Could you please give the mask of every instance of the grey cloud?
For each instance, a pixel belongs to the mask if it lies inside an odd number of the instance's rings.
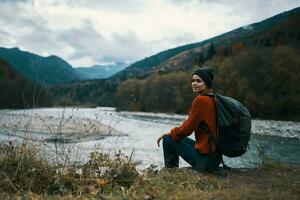
[[[39,54],[45,52],[51,54],[55,54],[69,61],[75,61],[85,57],[90,58],[95,62],[124,61],[136,61],[145,57],[150,56],[160,51],[176,46],[189,43],[195,40],[195,36],[191,33],[186,33],[174,37],[166,36],[159,40],[155,41],[143,41],[133,32],[129,31],[123,34],[115,33],[108,37],[96,30],[92,22],[87,20],[82,23],[81,27],[64,30],[52,30],[46,19],[44,19],[26,3],[34,1],[28,0],[17,0],[13,1],[5,0],[0,0],[0,27],[3,27],[0,31],[0,46],[17,46],[23,49]],[[242,1],[225,0],[221,1],[213,0],[194,0],[193,2],[198,2],[200,6],[205,3],[211,5],[216,4],[221,5],[216,12],[222,13],[227,12],[228,16],[234,16],[239,15],[250,20],[262,18],[263,14],[273,11],[275,6],[279,13],[281,9],[289,9],[279,4],[280,0],[266,1],[253,0],[246,4]],[[139,12],[146,8],[150,1],[146,0],[136,0],[120,1],[114,0],[108,1],[80,0],[76,1],[70,0],[51,0],[56,4],[64,3],[71,6],[78,7],[82,6],[89,9],[97,9],[102,8],[106,10],[112,9],[112,10],[126,13],[131,12]],[[165,0],[176,4],[180,4],[192,2],[191,0]],[[15,45],[9,41],[16,41]],[[288,6],[292,7],[297,3]],[[223,9],[226,5],[228,9]]]
[[[78,1],[70,0],[57,0],[57,3],[64,3],[72,7],[85,7],[91,9],[101,9],[112,10],[126,13],[137,12],[141,11],[149,2],[148,0],[128,0],[124,1],[116,0],[97,0],[99,1],[91,0],[76,0]]]
[[[89,56],[94,55],[95,57],[95,52],[98,52],[100,47],[105,41],[102,35],[97,32],[93,27],[91,23],[86,21],[82,26],[81,28],[73,28],[69,30],[64,32],[59,36],[59,40],[65,41],[68,45],[72,46],[75,50],[75,51],[70,57],[70,59],[74,59],[86,56]]]
[[[299,5],[300,3],[296,1],[292,0],[288,0],[284,1],[280,0],[268,0],[264,1],[258,0],[253,0],[245,2],[244,0],[166,0],[166,1],[171,3],[180,5],[184,5],[192,3],[195,3],[199,5],[205,5],[203,4],[210,5],[218,5],[222,7],[223,6],[229,6],[236,11],[248,13],[248,15],[252,11],[256,12],[254,14],[261,11],[264,13],[263,11],[266,10],[272,9],[274,5],[281,7],[284,5],[294,4],[292,7],[296,5],[297,4]]]
[[[122,34],[122,35],[116,33],[112,35],[112,42],[115,46],[110,50],[112,51],[110,55],[112,57],[117,58],[121,58],[125,61],[126,60],[136,60],[144,56],[145,56],[150,49],[152,45],[141,40],[132,32],[127,32],[126,34]]]
[[[143,43],[136,37],[134,33],[129,33],[124,35],[114,34],[109,38],[104,38],[93,26],[92,22],[87,20],[83,22],[82,26],[79,28],[74,28],[67,30],[62,30],[53,32],[48,25],[48,21],[44,19],[39,15],[33,11],[31,12],[22,4],[0,4],[0,27],[6,27],[0,33],[0,46],[17,46],[25,50],[40,54],[42,53],[55,54],[59,56],[63,56],[70,61],[82,58],[83,57],[88,57],[95,61],[119,61],[134,60],[143,57],[144,53],[149,53]],[[70,55],[70,51],[76,51]],[[16,41],[16,43],[12,43],[11,41]]]
[[[193,2],[203,4],[201,3],[214,4],[226,4],[238,2],[237,0],[165,0],[172,3],[177,4],[191,3]]]
[[[38,29],[43,27],[47,25],[47,21],[42,18],[41,17],[41,16],[35,14],[35,12],[28,12],[30,11],[23,6],[25,5],[19,4],[0,4],[0,10],[1,8],[0,17],[0,23],[2,23],[5,28],[9,27],[13,27],[17,29],[20,28],[26,27],[30,29]]]
[[[0,4],[3,3],[13,3],[11,4],[20,2],[25,3],[33,3],[33,0],[0,0]]]
[[[196,39],[194,35],[190,33],[185,33],[180,35],[179,35],[172,39],[171,39],[174,43],[178,44],[183,43],[187,43]]]
[[[34,50],[37,52],[47,52],[50,54],[55,54],[57,55],[61,52],[57,52],[63,50],[63,43],[57,40],[57,39],[54,33],[49,30],[45,28],[40,27],[38,30],[34,31],[34,34],[23,35],[19,37],[20,45],[26,47],[30,47],[30,49]]]
[[[83,57],[88,57],[97,62],[105,62],[114,61],[118,62],[131,61],[135,61],[151,55],[157,53],[157,49],[165,48],[170,47],[170,41],[164,39],[157,41],[151,42],[147,42],[143,41],[139,38],[132,32],[127,32],[126,34],[122,34],[114,33],[108,38],[105,37],[94,28],[92,22],[87,21],[79,28],[74,28],[64,32],[59,36],[59,40],[64,42],[65,44],[74,48],[75,52],[67,58],[73,60],[79,59]],[[183,41],[184,37],[180,38],[175,38]],[[185,38],[186,40],[188,36],[186,34]]]
[[[4,27],[2,32],[0,41],[0,46],[9,47],[13,46],[17,46],[22,49],[27,50],[39,54],[46,52],[50,54],[55,54],[59,55],[63,49],[63,42],[57,40],[56,33],[52,32],[48,27],[48,22],[39,15],[34,12],[29,12],[30,7],[26,8],[24,4],[0,4],[0,27]]]
[[[0,30],[0,44],[3,43],[5,43],[9,35],[8,33],[2,30]],[[0,24],[1,26],[1,22]]]
[[[226,16],[231,17],[233,22],[238,20],[236,19],[242,19],[243,23],[251,23],[259,21],[277,14],[290,9],[300,6],[300,1],[290,0],[284,0],[286,1],[278,0],[265,0],[267,1],[255,0],[248,1],[240,0],[166,0],[166,1],[182,7],[183,6],[189,9],[193,9],[197,5],[201,7],[205,6],[206,9],[210,9],[214,10],[216,15],[220,14]],[[242,26],[247,24],[239,24]]]
[[[96,31],[91,23],[87,22],[80,28],[72,29],[65,32],[60,36],[60,40],[64,41],[75,49],[75,52],[68,59],[78,59],[85,56],[90,57],[97,61],[101,62],[106,61],[123,61],[136,59],[139,54],[143,54],[144,50],[142,43],[133,33],[129,33],[125,35],[114,34],[109,38],[104,38],[101,34]]]
[[[122,44],[126,46],[133,45],[138,42],[142,42],[140,41],[139,41],[138,37],[132,32],[127,32],[126,35],[122,35],[115,33],[112,35],[115,41],[118,43]]]
[[[166,0],[166,1],[174,4],[181,5],[193,3],[206,4],[206,3],[208,4],[212,4],[216,3],[221,4],[225,4],[229,3],[236,2],[236,0]]]

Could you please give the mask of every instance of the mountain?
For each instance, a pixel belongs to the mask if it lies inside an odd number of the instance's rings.
[[[78,67],[74,68],[77,72],[83,76],[85,80],[90,79],[102,79],[107,78],[120,71],[128,67],[128,65],[127,63],[117,62],[118,63],[107,65],[94,65],[90,67]]]
[[[202,66],[211,66],[215,72],[213,88],[215,92],[233,97],[244,103],[249,109],[254,118],[289,120],[295,120],[300,121],[300,89],[298,85],[300,74],[300,8],[296,8],[260,22],[245,26],[204,41],[167,50],[139,61],[133,64],[109,78],[104,80],[86,81],[74,84],[67,84],[53,88],[54,93],[58,93],[58,97],[70,99],[79,104],[87,103],[97,106],[114,106],[121,110],[128,110],[158,112],[187,113],[194,96],[190,88],[190,76],[192,71]]]
[[[82,78],[81,75],[76,72],[67,62],[60,58],[56,56],[43,57],[29,52],[23,51],[18,48],[5,48],[1,47],[0,50],[0,58],[6,61],[11,66],[19,73],[25,75],[28,79],[39,82],[44,85],[51,85],[80,80]]]
[[[0,102],[0,108],[25,108],[41,106],[49,106],[51,103],[51,98],[49,94],[43,89],[41,85],[28,79],[24,76],[15,71],[4,59],[0,59],[0,92],[1,90],[0,97],[1,95]]]
[[[249,41],[254,38],[263,39],[259,37],[270,30],[277,25],[287,20],[290,16],[300,14],[300,7],[282,13],[262,21],[241,27],[236,29],[212,38],[199,42],[185,45],[163,51],[158,53],[154,55],[143,59],[134,63],[127,68],[112,76],[116,79],[125,80],[129,78],[136,78],[143,79],[151,75],[155,71],[157,71],[158,66],[169,59],[184,52],[188,52],[190,50],[194,50],[197,48],[199,49],[194,52],[189,52],[195,56],[202,57],[201,53],[207,53],[203,51],[203,50],[207,50],[212,43],[215,48],[222,48],[226,50],[226,46],[231,46],[235,44],[240,41]],[[289,28],[297,29],[298,28],[288,25]],[[278,33],[278,37],[282,36],[280,31]],[[268,41],[264,41],[262,42],[268,43]],[[202,52],[198,50],[202,49]],[[166,69],[162,69],[163,71]]]

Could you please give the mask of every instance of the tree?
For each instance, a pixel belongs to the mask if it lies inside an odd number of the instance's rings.
[[[210,43],[207,54],[206,59],[207,60],[211,59],[215,54],[216,56],[216,52],[215,48],[214,43]]]

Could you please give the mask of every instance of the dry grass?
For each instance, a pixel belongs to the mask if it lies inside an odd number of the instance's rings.
[[[18,145],[1,143],[0,148],[0,187],[1,199],[11,196],[16,197],[22,195],[32,196],[52,198],[58,195],[66,199],[70,194],[73,198],[90,197],[97,197],[105,193],[111,193],[117,188],[128,189],[135,181],[138,176],[136,168],[137,163],[133,162],[132,155],[127,156],[119,152],[113,156],[103,153],[98,149],[91,153],[89,161],[82,166],[66,165],[51,163],[38,154],[39,150],[31,144],[24,144]]]
[[[55,171],[52,166],[49,165],[48,161],[44,159],[31,147],[29,148],[27,145],[23,144],[17,147],[11,144],[1,144],[0,149],[1,149],[0,160],[0,191],[18,192],[19,191],[31,191],[35,193],[44,193],[47,189],[48,185],[52,182],[55,174]]]
[[[201,173],[188,168],[180,169],[163,169],[159,171],[151,170],[146,170],[142,173],[138,173],[136,169],[136,163],[132,159],[132,155],[128,156],[118,153],[114,156],[110,156],[97,149],[90,155],[90,160],[85,164],[79,168],[71,165],[67,166],[52,165],[36,153],[36,150],[25,145],[18,146],[8,145],[1,145],[0,168],[1,173],[0,182],[0,199],[59,199],[63,200],[74,199],[143,199],[147,200],[154,199],[299,199],[300,193],[300,167],[269,161],[265,162],[263,166],[251,169],[234,169],[230,171],[227,177],[222,177],[208,173]]]
[[[300,191],[300,167],[290,166],[284,164],[280,164],[272,162],[268,162],[268,165],[261,168],[249,169],[233,169],[226,178],[224,178],[214,175],[205,173],[201,173],[187,169],[173,170],[164,170],[156,174],[148,174],[141,176],[125,195],[126,199],[299,199]],[[111,199],[117,199],[114,195]]]

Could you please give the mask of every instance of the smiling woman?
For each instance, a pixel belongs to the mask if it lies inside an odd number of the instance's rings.
[[[197,95],[193,101],[191,111],[188,118],[181,126],[173,128],[170,132],[162,135],[157,141],[158,145],[163,138],[163,150],[165,166],[168,168],[179,167],[179,156],[183,158],[188,163],[197,170],[217,170],[222,158],[221,156],[216,153],[216,143],[215,145],[217,128],[216,119],[216,110],[215,103],[212,97],[204,95],[212,92],[211,88],[214,75],[214,71],[210,68],[205,67],[197,70],[192,74],[192,89]],[[186,137],[193,133],[195,131],[195,141]],[[203,128],[204,123],[207,128]]]
[[[212,84],[212,81],[214,72],[212,69],[208,68],[204,68],[197,70],[193,73],[192,80],[192,89],[194,93],[200,94],[212,92],[211,88]]]

